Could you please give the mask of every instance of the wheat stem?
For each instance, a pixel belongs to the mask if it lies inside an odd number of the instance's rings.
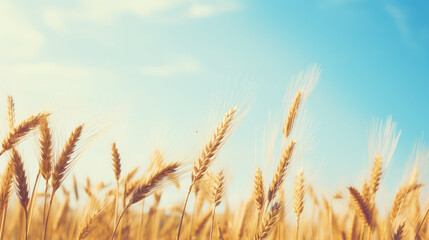
[[[31,223],[31,221],[33,213],[35,203],[36,199],[36,194],[40,177],[40,171],[39,171],[36,177],[35,183],[33,187],[33,190],[32,195],[30,199],[29,212],[29,219],[27,231],[29,231]]]
[[[112,235],[111,240],[114,240],[115,235],[118,228],[120,222],[126,211],[129,207],[131,205],[127,205],[123,210],[118,219],[115,225],[115,227]]]
[[[180,220],[178,232],[176,240],[179,240],[180,239],[181,227],[182,225],[185,212],[187,203],[193,186],[194,184],[194,183],[190,185],[187,195],[184,205],[181,216],[181,220]]]
[[[210,234],[210,240],[212,240],[213,229],[214,221],[215,213],[216,205],[213,206],[213,207],[211,219],[211,223]]]

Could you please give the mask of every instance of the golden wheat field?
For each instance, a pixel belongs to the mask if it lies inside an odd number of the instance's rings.
[[[53,137],[50,118],[56,112],[40,112],[21,120],[15,119],[15,105],[12,96],[8,97],[4,104],[9,125],[7,135],[3,136],[1,153],[8,162],[2,171],[0,193],[1,239],[51,239],[60,240],[83,239],[184,239],[219,240],[238,239],[293,239],[298,240],[327,239],[362,240],[373,239],[429,239],[428,199],[420,194],[422,188],[426,187],[425,183],[419,181],[419,172],[416,167],[387,205],[378,204],[377,198],[385,172],[398,139],[389,120],[378,126],[384,148],[375,147],[370,156],[372,169],[363,182],[343,186],[336,194],[327,194],[322,190],[313,188],[311,182],[306,179],[306,169],[301,169],[296,173],[290,173],[290,167],[300,154],[300,138],[295,137],[306,121],[298,121],[303,113],[302,109],[307,98],[316,84],[320,73],[317,67],[312,67],[296,77],[290,103],[286,108],[281,130],[282,142],[278,160],[273,162],[274,170],[272,174],[265,172],[267,162],[255,169],[253,183],[247,187],[252,190],[252,195],[242,199],[240,206],[229,206],[224,200],[233,173],[221,170],[213,171],[217,157],[232,134],[245,110],[239,106],[231,106],[217,122],[191,162],[167,159],[161,151],[154,151],[148,167],[141,172],[136,169],[122,170],[121,150],[114,142],[105,148],[111,148],[111,184],[91,182],[91,177],[81,181],[86,184],[78,184],[73,171],[74,162],[79,161],[80,151],[85,143],[83,139],[88,130],[85,124],[77,126],[69,135],[60,152],[54,152],[53,144],[57,140]],[[20,144],[30,138],[38,138],[38,169],[25,168],[27,161],[20,156]],[[164,189],[170,185],[186,189],[186,195],[176,197],[180,204],[161,208],[159,204],[163,199]],[[73,180],[73,188],[66,189],[62,183],[68,178]],[[28,171],[37,176],[35,182],[28,182]],[[194,199],[192,205],[187,203],[190,198]],[[341,202],[343,207],[336,207]]]

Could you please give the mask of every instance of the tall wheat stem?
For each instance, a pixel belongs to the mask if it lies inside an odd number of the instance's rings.
[[[33,188],[32,197],[31,195],[29,210],[29,215],[27,231],[31,230],[30,229],[31,221],[33,213],[34,208],[34,204],[36,196],[37,189],[40,177],[40,171],[39,171],[36,177],[36,180],[34,185]]]
[[[182,225],[185,212],[186,207],[191,191],[194,184],[195,183],[192,183],[189,188],[189,191],[188,191],[186,199],[184,205],[181,216],[180,225],[179,223],[179,228],[176,240],[179,240],[181,231],[181,227]]]
[[[125,207],[119,217],[115,225],[114,230],[112,235],[111,240],[114,240],[115,235],[121,220],[124,215],[126,211],[129,207],[131,205],[129,205]]]
[[[428,208],[423,218],[421,223],[420,223],[418,228],[416,232],[415,239],[419,239],[418,238],[419,234],[418,236],[420,230],[424,223],[427,216],[429,212],[429,208]]]
[[[140,240],[141,238],[142,231],[144,222],[144,200],[143,198],[141,207],[140,220],[138,232],[138,238],[136,239]]]
[[[53,199],[55,192],[54,190],[51,195],[48,209],[45,223],[44,234],[44,238],[42,239],[46,240],[47,231],[47,227],[48,225],[50,212],[52,205]]]
[[[0,236],[0,240],[3,240],[3,236],[4,232],[5,224],[7,213],[7,211],[8,203],[6,203],[4,211],[2,218],[2,222]]]
[[[215,213],[216,205],[213,206],[212,214],[211,223],[210,236],[210,240],[212,240],[213,228],[214,223],[214,219]]]
[[[119,201],[119,189],[120,185],[118,180],[117,183],[117,187],[115,197],[115,209],[114,220],[113,224],[115,224],[116,220],[117,222],[119,203],[118,205]]]

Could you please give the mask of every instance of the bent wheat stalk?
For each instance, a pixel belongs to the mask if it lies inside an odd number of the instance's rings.
[[[24,211],[25,215],[25,239],[27,239],[28,235],[27,226],[28,228],[28,212],[29,196],[29,192],[26,174],[25,173],[24,167],[21,156],[19,154],[15,149],[11,149],[11,157],[14,168],[15,181],[16,191],[19,201]]]
[[[214,161],[221,148],[224,144],[231,130],[232,126],[233,120],[236,114],[236,107],[232,107],[226,114],[223,119],[218,125],[210,140],[205,147],[202,152],[198,159],[194,162],[193,171],[191,177],[191,184],[188,191],[183,208],[179,225],[178,232],[176,240],[179,240],[180,236],[182,223],[190,193],[191,193],[192,189],[196,182],[202,178],[208,169]]]
[[[39,113],[39,114],[32,116],[31,116],[12,129],[10,131],[6,138],[5,137],[2,143],[2,149],[0,152],[0,156],[5,152],[11,149],[17,144],[25,138],[30,132],[38,127],[42,119],[47,117],[50,114],[43,113]]]
[[[162,166],[157,166],[148,177],[142,180],[133,192],[128,202],[123,209],[115,225],[111,238],[113,240],[114,238],[120,222],[126,211],[130,206],[144,199],[149,196],[153,193],[159,190],[166,185],[167,185],[168,181],[165,181],[172,175],[179,175],[179,172],[181,165],[179,162],[172,162],[174,163],[169,163]]]
[[[52,192],[51,195],[48,209],[45,223],[44,234],[44,240],[46,240],[48,221],[49,223],[49,216],[52,205],[53,199],[55,194],[70,171],[76,156],[76,152],[78,148],[78,143],[82,135],[83,125],[80,125],[73,131],[66,144],[60,156],[55,165],[51,179]]]

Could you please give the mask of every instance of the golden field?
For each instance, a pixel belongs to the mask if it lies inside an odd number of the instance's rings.
[[[278,150],[280,158],[274,164],[273,174],[264,173],[265,165],[260,166],[255,170],[253,184],[247,187],[254,193],[247,199],[242,199],[241,207],[228,205],[223,200],[228,191],[228,184],[232,176],[226,171],[212,171],[218,155],[238,124],[243,108],[232,106],[217,122],[193,161],[192,166],[181,161],[169,161],[161,151],[154,151],[149,167],[140,175],[136,169],[125,171],[121,168],[121,149],[113,142],[111,146],[112,180],[116,184],[93,183],[89,177],[84,185],[79,185],[73,173],[73,165],[79,158],[87,129],[85,124],[77,126],[59,152],[54,152],[53,145],[54,141],[50,124],[51,113],[38,113],[20,121],[15,120],[15,105],[11,95],[7,99],[8,134],[3,137],[1,153],[8,161],[6,168],[2,170],[0,195],[1,239],[187,239],[297,239],[429,239],[428,202],[420,193],[425,186],[419,179],[417,167],[395,194],[389,205],[377,205],[377,198],[384,174],[399,137],[395,134],[390,120],[379,126],[381,148],[375,147],[371,154],[372,169],[361,184],[345,186],[335,194],[327,195],[322,191],[313,187],[306,179],[305,169],[290,174],[290,166],[299,154],[301,142],[295,137],[305,121],[299,120],[306,100],[317,82],[320,72],[316,66],[297,76],[290,90],[292,94],[282,125],[282,145]],[[37,177],[35,182],[29,182],[25,159],[20,156],[19,144],[31,136],[38,137],[39,169],[33,170]],[[187,195],[180,196],[181,204],[168,207],[160,207],[164,188],[170,185],[186,189]],[[73,178],[73,188],[67,189],[62,185],[66,178]],[[152,198],[148,211],[143,211],[147,198]],[[333,206],[342,201],[347,207],[339,209]],[[285,184],[294,184],[287,192]],[[193,205],[187,204],[190,198],[194,198]],[[293,215],[294,222],[285,220]],[[302,214],[305,208],[311,214]]]

